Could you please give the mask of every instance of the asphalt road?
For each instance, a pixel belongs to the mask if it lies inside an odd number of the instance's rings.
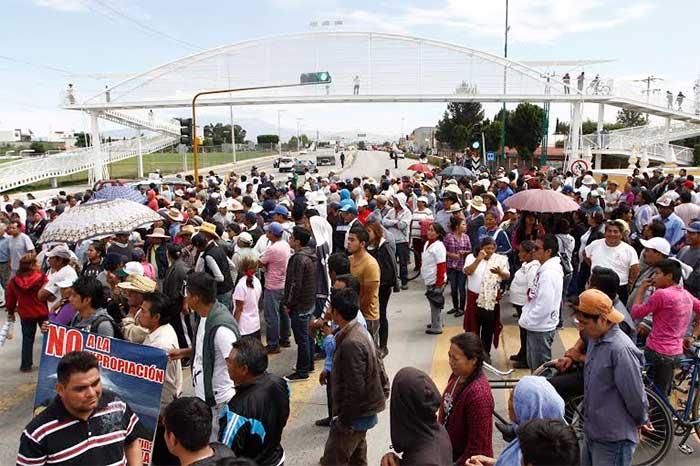
[[[412,366],[429,373],[440,389],[444,388],[450,372],[447,357],[450,337],[461,332],[461,320],[447,315],[444,334],[438,336],[426,335],[424,331],[429,319],[429,311],[422,283],[419,278],[411,283],[408,290],[392,295],[389,304],[389,354],[384,362],[390,378],[402,367]],[[20,434],[30,418],[37,373],[23,374],[18,371],[19,362],[20,338],[16,329],[15,338],[0,348],[0,439],[0,466],[13,464]],[[314,420],[327,416],[325,388],[318,385],[318,368],[309,380],[290,384],[292,398],[290,419],[284,433],[283,440],[289,466],[315,465],[322,454],[328,430],[314,425]],[[508,356],[518,350],[519,344],[517,324],[511,306],[505,305],[502,310],[504,328],[498,348],[491,352],[493,365],[502,370],[509,369]],[[388,451],[391,443],[389,429],[389,413],[388,408],[379,415],[379,423],[368,435],[368,465],[378,465],[381,456]],[[369,174],[377,179],[385,168],[393,168],[393,164],[385,153],[360,152],[352,165],[344,172],[344,176]],[[296,352],[294,343],[291,348],[271,358],[270,371],[282,376],[290,373],[295,363]],[[553,349],[553,355],[559,355],[576,340],[577,334],[568,317],[564,328],[558,332]],[[676,439],[663,465],[698,465],[698,457],[682,455],[678,450]],[[506,390],[494,391],[497,411],[506,417]],[[496,432],[494,436],[494,452],[500,452],[505,445]],[[402,174],[411,161],[400,160],[398,174]],[[696,450],[700,450],[700,442],[695,437],[690,443]],[[517,378],[526,375],[526,371],[516,371],[510,377]],[[35,344],[35,363],[38,359],[40,337]],[[4,316],[0,316],[0,326],[4,321]],[[493,380],[497,376],[489,375]]]

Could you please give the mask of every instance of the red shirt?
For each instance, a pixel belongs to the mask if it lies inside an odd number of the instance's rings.
[[[452,445],[454,463],[462,465],[473,455],[484,455],[493,458],[493,449],[492,445],[494,401],[488,379],[483,373],[478,376],[463,389],[459,386],[453,387],[458,378],[452,374],[444,392],[439,412],[439,422],[444,423],[445,398],[451,394],[454,398],[452,409],[445,427],[449,435]]]

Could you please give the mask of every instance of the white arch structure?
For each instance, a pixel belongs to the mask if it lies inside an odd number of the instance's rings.
[[[93,180],[106,176],[106,167],[113,159],[107,157],[108,148],[118,150],[121,158],[139,155],[147,150],[176,142],[177,127],[171,122],[155,121],[146,114],[146,110],[189,107],[193,96],[200,91],[298,82],[301,72],[328,71],[333,79],[332,84],[204,96],[198,100],[198,106],[371,102],[440,102],[463,101],[496,102],[559,102],[572,104],[572,129],[580,128],[582,104],[588,103],[604,104],[641,111],[666,118],[691,125],[700,124],[700,116],[695,113],[696,104],[687,100],[684,109],[670,108],[664,102],[650,101],[631,83],[617,82],[604,96],[577,89],[575,76],[568,88],[561,80],[548,77],[541,71],[516,61],[452,43],[391,33],[324,31],[273,36],[241,42],[193,54],[159,66],[117,84],[106,91],[83,100],[73,98],[63,108],[88,112],[91,116],[94,148],[61,155],[63,162],[25,162],[0,174],[0,191],[43,179],[62,176],[62,166],[90,168]],[[138,154],[133,154],[133,142],[128,149],[99,143],[98,118],[157,133],[162,137],[146,148],[139,144]],[[579,138],[571,138],[571,152],[579,155]],[[354,93],[355,76],[360,80],[359,92]],[[80,164],[66,162],[73,158],[82,160]]]

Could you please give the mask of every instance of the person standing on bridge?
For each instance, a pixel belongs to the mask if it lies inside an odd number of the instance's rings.
[[[577,78],[577,87],[579,91],[583,91],[584,87],[585,77],[585,73],[582,71]]]
[[[569,88],[570,82],[570,76],[568,72],[563,76],[563,81],[565,85],[564,87],[564,91],[565,95],[569,95],[570,93],[570,86]]]
[[[353,80],[353,95],[359,95],[360,83],[360,79],[358,75],[356,75]]]
[[[678,111],[682,111],[682,105],[685,98],[684,94],[681,92],[679,92],[676,98],[676,102],[678,109]]]
[[[673,93],[669,90],[666,91],[667,107],[670,109],[674,108],[673,107],[673,102],[674,100]]]

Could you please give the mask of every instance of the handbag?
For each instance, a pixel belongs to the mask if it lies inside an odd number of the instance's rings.
[[[441,309],[444,307],[445,299],[443,293],[443,287],[430,286],[425,293],[425,295],[430,303]]]

